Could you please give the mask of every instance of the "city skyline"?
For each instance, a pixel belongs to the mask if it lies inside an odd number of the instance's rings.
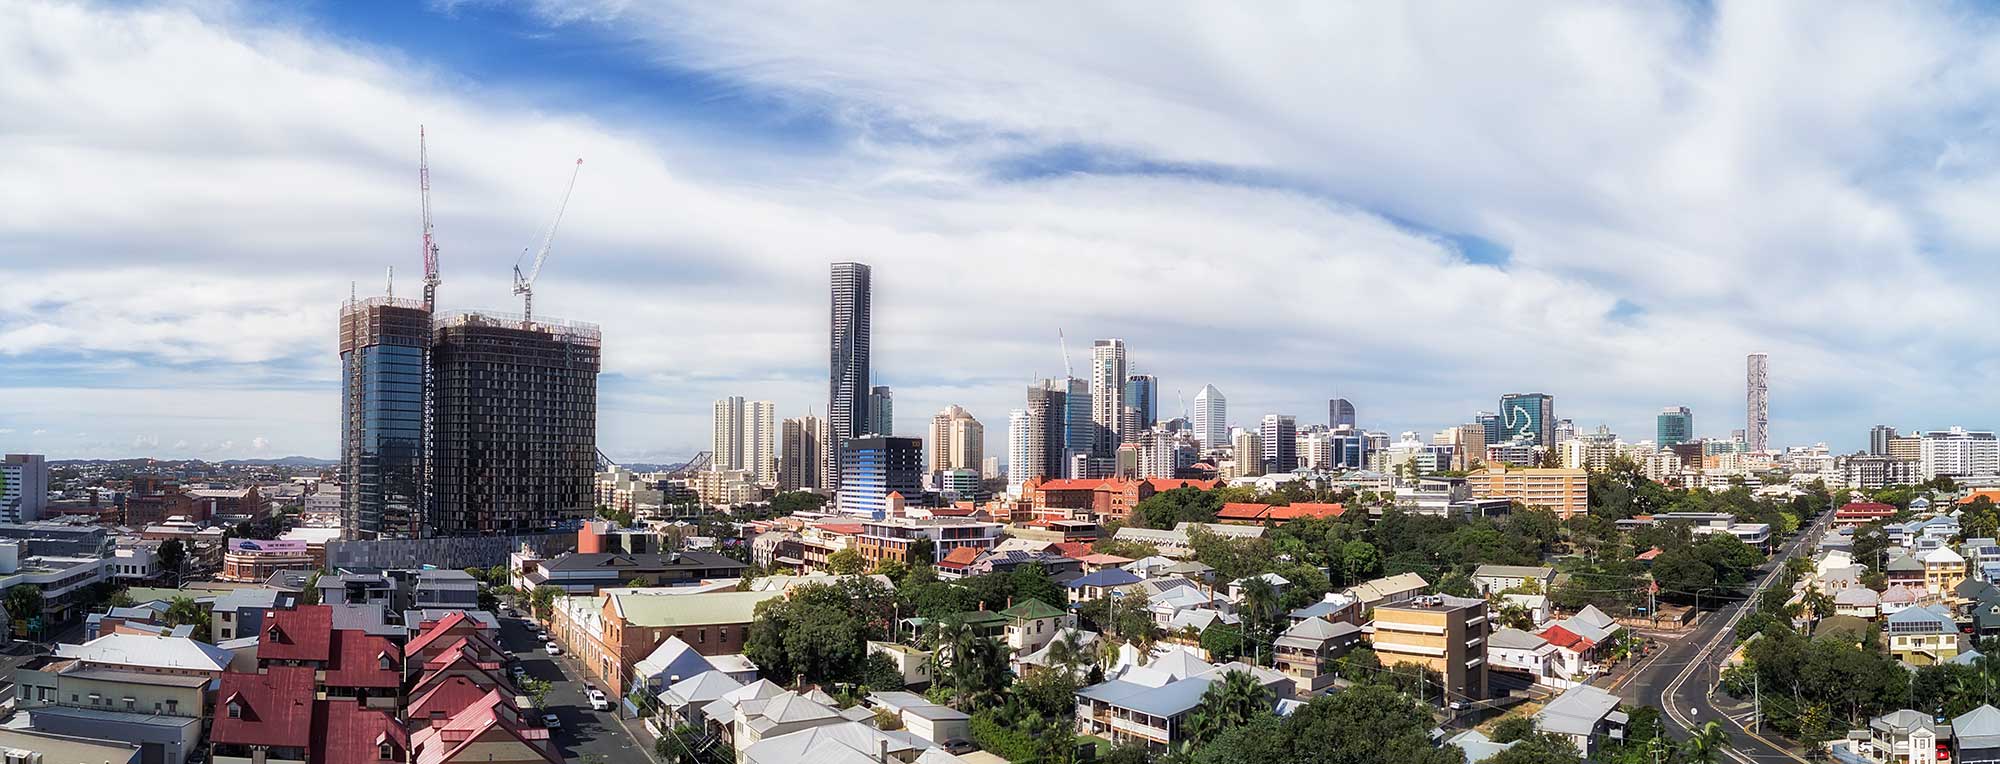
[[[1332,396],[1353,400],[1368,430],[1437,432],[1464,422],[1509,390],[1546,391],[1580,430],[1602,423],[1636,441],[1665,405],[1699,412],[1696,436],[1725,437],[1745,420],[1744,356],[1769,351],[1772,447],[1825,441],[1843,453],[1866,448],[1869,427],[1989,429],[1999,399],[1976,373],[2000,347],[1977,328],[1926,318],[1976,305],[2000,242],[1986,219],[2000,184],[1977,117],[2000,85],[1979,75],[1992,28],[1925,6],[1458,9],[1495,33],[1472,40],[1427,11],[1356,8],[1338,25],[1259,22],[1270,39],[1246,48],[1195,19],[1154,18],[1119,29],[1093,8],[1061,9],[1070,24],[1144,60],[1148,34],[1226,55],[1195,84],[1165,57],[1156,71],[1093,76],[1062,35],[1025,35],[980,61],[978,28],[1017,29],[1015,18],[952,25],[920,8],[895,31],[944,30],[898,53],[855,53],[854,38],[879,31],[851,16],[752,18],[727,7],[634,8],[447,4],[397,9],[17,5],[1,11],[0,66],[47,77],[38,88],[0,88],[0,107],[47,132],[7,128],[22,162],[0,184],[12,199],[0,280],[33,297],[0,308],[0,446],[53,458],[340,456],[339,363],[327,346],[351,282],[375,296],[392,266],[399,297],[421,293],[413,133],[427,124],[442,269],[439,309],[516,308],[507,267],[539,236],[576,156],[593,160],[536,290],[536,311],[604,325],[599,447],[618,461],[675,462],[707,447],[711,401],[734,394],[775,402],[779,418],[825,413],[826,267],[850,259],[874,265],[873,384],[895,389],[898,435],[920,435],[931,412],[960,404],[986,424],[986,454],[1006,454],[1003,426],[1027,383],[1063,373],[1056,334],[1121,339],[1157,384],[1158,418],[1178,417],[1205,383],[1227,392],[1235,427],[1278,413],[1312,423]],[[1290,51],[1355,49],[1330,85],[1357,100],[1324,108],[1273,95],[1325,88],[1276,66]],[[1493,54],[1436,57],[1396,80],[1365,61],[1398,59],[1406,46]],[[1858,49],[1878,65],[1838,87],[1779,87],[1840,66]],[[261,94],[257,111],[151,93]],[[1229,300],[1266,299],[1278,316],[1200,310]],[[1921,302],[1926,311],[1853,311],[1860,299]],[[1417,332],[1397,317],[1421,305],[1445,331]],[[1337,316],[1295,309],[1332,290],[1344,303]],[[1861,31],[1886,27],[1921,43],[1891,48]],[[336,108],[308,95],[326,87],[354,94]],[[1378,96],[1371,81],[1438,99]],[[93,42],[108,34],[128,41],[113,57]]]

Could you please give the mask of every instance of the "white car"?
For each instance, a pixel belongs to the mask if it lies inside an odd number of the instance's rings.
[[[543,714],[542,720],[546,728],[551,729],[558,729],[561,725],[559,717],[553,713]]]
[[[586,693],[590,707],[594,710],[601,711],[607,711],[611,710],[612,706],[607,696],[601,691],[591,688]]]
[[[524,666],[518,665],[511,667],[510,672],[517,683],[527,678],[527,672]]]
[[[550,642],[545,644],[545,650],[548,655],[557,656],[564,654],[562,648],[554,642]]]

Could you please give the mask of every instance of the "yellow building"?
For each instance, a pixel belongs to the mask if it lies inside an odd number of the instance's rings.
[[[1396,604],[1385,604],[1375,608],[1370,637],[1372,648],[1385,669],[1392,669],[1400,663],[1415,663],[1442,674],[1445,693],[1451,701],[1483,699],[1487,691],[1487,659],[1486,638],[1489,632],[1487,603],[1481,599],[1431,595]]]
[[[1932,596],[1951,597],[1959,585],[1965,581],[1967,573],[1965,558],[1948,548],[1940,547],[1920,554],[1918,559],[1923,563],[1926,589]]]
[[[1884,631],[1892,657],[1916,666],[1932,665],[1947,662],[1960,653],[1960,633],[1952,613],[1945,606],[1933,604],[1906,608],[1888,617]]]
[[[1588,512],[1588,472],[1583,469],[1539,468],[1523,468],[1509,469],[1495,467],[1469,473],[1465,479],[1472,495],[1477,498],[1502,498],[1517,501],[1531,508],[1539,507],[1553,511],[1565,519]]]

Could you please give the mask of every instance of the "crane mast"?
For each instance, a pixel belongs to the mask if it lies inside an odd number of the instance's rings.
[[[426,311],[434,311],[436,287],[441,283],[438,262],[438,247],[434,240],[427,155],[427,140],[424,127],[420,125],[420,164],[419,171],[422,223],[422,254],[424,266],[423,291],[423,304]]]
[[[532,325],[532,308],[533,292],[532,287],[547,259],[552,247],[552,242],[563,216],[583,160],[578,158],[554,220],[546,232],[541,245],[535,256],[529,271],[524,277],[519,259],[514,268],[514,293],[522,296],[524,301],[523,322],[524,328]],[[524,248],[521,259],[527,258],[528,250]]]

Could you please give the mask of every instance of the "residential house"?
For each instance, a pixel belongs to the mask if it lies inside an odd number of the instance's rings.
[[[1308,695],[1317,695],[1331,688],[1335,677],[1334,662],[1361,642],[1362,633],[1360,628],[1349,622],[1330,622],[1317,618],[1307,618],[1284,631],[1273,643],[1276,667],[1286,675],[1292,677],[1299,691]]]
[[[680,679],[659,692],[656,697],[668,716],[678,724],[689,724],[704,728],[709,720],[700,711],[706,705],[742,688],[745,685],[721,671],[709,671]]]
[[[548,730],[497,692],[490,692],[440,724],[435,723],[418,731],[409,737],[410,755],[408,760],[415,764],[487,764],[563,764],[564,760]]]
[[[412,593],[414,608],[453,608],[473,610],[478,608],[478,596],[481,586],[479,581],[463,570],[422,570],[417,573]]]
[[[1472,581],[1480,596],[1490,597],[1505,591],[1523,588],[1533,582],[1531,593],[1546,593],[1552,588],[1556,574],[1553,568],[1544,567],[1482,564],[1473,571]]]
[[[1589,759],[1601,752],[1608,742],[1622,739],[1629,717],[1618,709],[1618,696],[1590,685],[1576,685],[1543,707],[1534,717],[1538,730],[1563,736],[1572,742],[1583,757]]]
[[[783,591],[714,592],[676,595],[669,589],[644,588],[611,592],[596,596],[563,598],[551,628],[559,642],[577,658],[589,676],[602,683],[608,693],[623,694],[629,689],[628,669],[653,653],[668,637],[677,637],[703,655],[712,656],[742,653],[758,603],[784,596]]]
[[[1884,631],[1891,656],[1916,666],[1930,665],[1947,661],[1960,652],[1960,636],[1956,622],[1951,612],[1942,605],[1921,605],[1904,609],[1888,617]]]
[[[1904,709],[1870,719],[1865,754],[1868,759],[1879,764],[1944,764],[1951,760],[1951,729],[1940,725],[1930,714],[1914,710]]]
[[[1253,578],[1260,579],[1267,583],[1278,597],[1282,597],[1287,588],[1291,585],[1290,581],[1274,573],[1265,573],[1257,576],[1240,579],[1230,582],[1227,587],[1227,598],[1229,602],[1239,605],[1243,604],[1247,598],[1246,591],[1246,584]]]
[[[1852,616],[1869,620],[1873,620],[1879,616],[1880,595],[1871,589],[1861,586],[1838,589],[1832,596],[1835,607],[1835,614]]]
[[[210,759],[218,764],[270,764],[284,762],[306,763],[312,746],[315,682],[314,669],[308,666],[271,665],[255,673],[228,672],[223,674],[217,690],[210,740]]]
[[[1952,737],[1952,761],[1958,764],[2000,764],[2000,710],[1990,705],[1982,705],[1954,718],[1951,723]]]
[[[1941,598],[1950,596],[1958,585],[1967,579],[1966,559],[1948,547],[1940,547],[1915,554],[1923,566],[1925,588],[1930,595]]]
[[[1402,573],[1365,582],[1347,589],[1346,593],[1357,598],[1364,612],[1386,605],[1411,601],[1429,587],[1429,583],[1421,576],[1415,573]]]
[[[1569,686],[1568,677],[1558,674],[1559,649],[1541,636],[1513,628],[1500,628],[1491,633],[1488,638],[1488,659],[1491,670],[1508,672],[1528,678],[1535,683],[1563,687]]]
[[[1331,622],[1344,622],[1359,625],[1363,622],[1361,602],[1355,595],[1345,592],[1329,592],[1318,602],[1290,611],[1289,617],[1293,626],[1312,617]]]
[[[1121,665],[1113,679],[1077,690],[1077,732],[1105,737],[1117,744],[1137,744],[1157,753],[1178,749],[1186,739],[1186,720],[1210,685],[1230,671],[1245,671],[1258,679],[1259,684],[1271,690],[1274,701],[1292,696],[1296,688],[1291,678],[1276,672],[1239,663],[1211,666],[1181,651],[1175,651],[1147,666]]]
[[[961,711],[936,704],[919,695],[902,691],[872,692],[862,701],[867,707],[887,712],[899,719],[904,730],[930,744],[937,745],[949,741],[970,739],[969,715]]]
[[[1142,580],[1137,575],[1122,569],[1107,569],[1095,573],[1087,574],[1072,580],[1066,585],[1072,603],[1078,603],[1107,596],[1114,592],[1137,586]]]
[[[1025,654],[1039,649],[1055,638],[1064,629],[1074,628],[1076,624],[1075,615],[1037,599],[1030,598],[1001,611],[1000,615],[1008,619],[1003,632],[1003,640],[1013,655]]]

